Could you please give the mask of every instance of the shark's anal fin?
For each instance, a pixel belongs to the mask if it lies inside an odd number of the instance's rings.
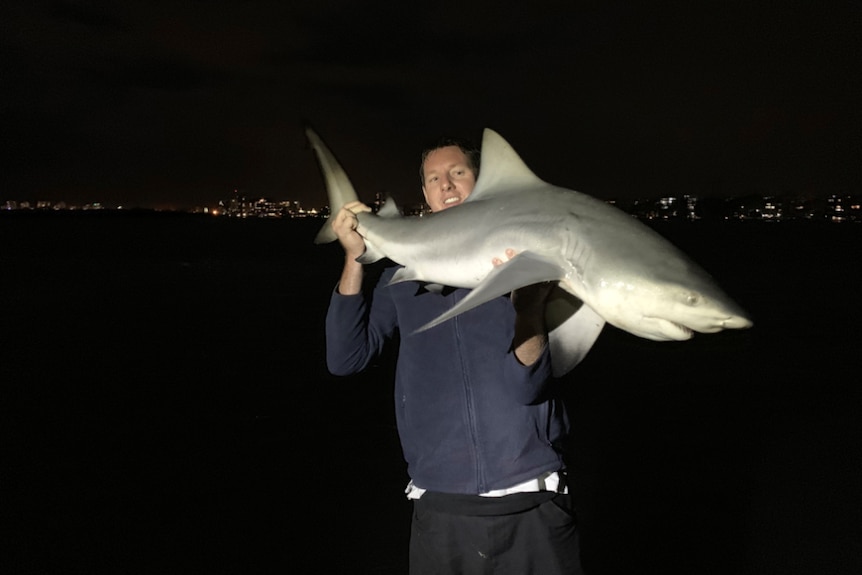
[[[364,253],[355,260],[363,264],[368,264],[376,262],[386,257],[384,253],[372,243],[365,239],[365,245],[366,249]]]
[[[521,252],[505,263],[492,269],[477,287],[472,290],[465,298],[450,310],[418,329],[417,332],[424,331],[475,307],[500,296],[507,294],[516,289],[544,281],[551,281],[563,279],[563,267],[556,262],[544,257],[528,252]]]
[[[591,308],[583,303],[575,296],[557,287],[548,299],[545,315],[549,333],[549,342],[552,361],[553,376],[562,377],[581,362],[596,341],[605,324],[605,320]]]

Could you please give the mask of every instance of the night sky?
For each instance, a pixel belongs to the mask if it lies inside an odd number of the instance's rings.
[[[312,124],[341,160],[364,199],[385,191],[406,204],[420,200],[417,167],[421,146],[445,134],[479,138],[486,125],[500,132],[542,179],[609,200],[684,193],[702,195],[859,193],[862,176],[862,73],[862,9],[858,2],[684,2],[680,3],[529,1],[513,9],[500,2],[422,2],[319,0],[311,2],[67,1],[5,0],[0,8],[0,152],[0,200],[119,204],[130,207],[184,208],[215,204],[239,189],[249,196],[301,200],[307,207],[326,204],[322,181],[302,128]]]

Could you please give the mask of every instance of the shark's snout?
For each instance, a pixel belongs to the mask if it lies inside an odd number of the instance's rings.
[[[743,315],[723,314],[715,317],[692,317],[682,323],[686,325],[692,330],[701,333],[716,333],[728,329],[744,329],[752,327],[753,322]]]
[[[749,328],[753,326],[753,321],[746,317],[742,316],[731,316],[721,322],[721,329],[745,329]]]

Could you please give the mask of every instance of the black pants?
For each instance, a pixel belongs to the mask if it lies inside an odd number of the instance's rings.
[[[441,510],[424,498],[415,501],[410,544],[410,575],[581,575],[579,546],[576,518],[569,495],[559,495],[526,510],[499,515],[473,515]]]

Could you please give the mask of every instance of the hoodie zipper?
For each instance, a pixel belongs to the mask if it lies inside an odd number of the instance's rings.
[[[462,318],[460,315],[453,318],[456,341],[464,388],[467,421],[473,453],[474,463],[474,469],[478,493],[486,492],[485,486],[484,475],[481,463],[480,448],[476,423],[476,415],[474,405],[474,399],[472,383],[468,366],[465,360],[465,356],[462,352],[462,336],[460,323]]]

